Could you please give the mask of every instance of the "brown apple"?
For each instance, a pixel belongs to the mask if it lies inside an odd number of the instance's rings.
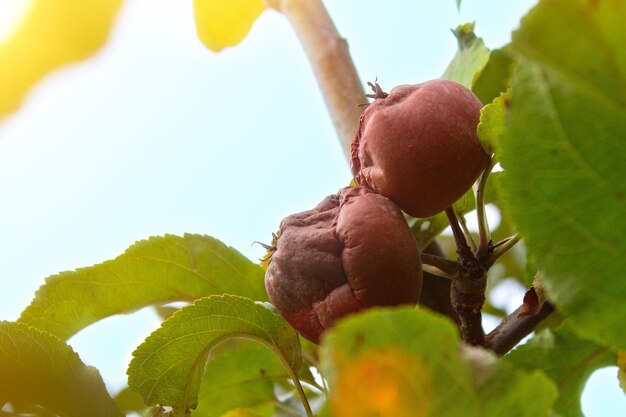
[[[352,143],[351,167],[356,183],[388,197],[396,203],[407,213],[416,217],[428,217],[446,209],[466,192],[489,163],[489,157],[482,148],[477,136],[477,131],[482,105],[478,98],[467,88],[455,82],[446,80],[433,80],[421,84],[397,86],[387,95],[378,88],[375,101],[369,105],[361,117],[359,129]]]
[[[390,306],[404,304],[416,304],[420,296],[422,277],[418,246],[399,208],[387,198],[362,187],[344,188],[339,194],[328,196],[314,209],[289,216],[282,221],[278,238],[266,272],[265,285],[270,299],[278,311],[301,335],[315,343],[319,343],[320,335],[342,317],[372,306]]]

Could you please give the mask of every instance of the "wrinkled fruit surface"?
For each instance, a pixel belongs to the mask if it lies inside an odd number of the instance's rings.
[[[340,194],[328,196],[314,209],[289,216],[281,222],[280,234],[265,277],[265,286],[272,303],[285,319],[302,335],[313,342],[318,343],[322,332],[344,316],[372,306],[388,306],[404,304],[416,304],[420,296],[422,276],[418,247],[398,207],[386,198],[362,187],[345,188]]]
[[[460,84],[445,80],[433,80],[421,84],[397,86],[384,98],[378,98],[362,113],[359,129],[352,144],[351,166],[356,182],[388,197],[399,205],[402,210],[415,217],[428,217],[446,209],[466,192],[488,164],[489,158],[481,146],[476,133],[482,105],[476,96],[468,89]]]

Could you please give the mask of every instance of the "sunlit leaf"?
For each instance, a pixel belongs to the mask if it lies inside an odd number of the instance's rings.
[[[51,71],[64,65],[87,58],[101,48],[107,39],[115,18],[123,0],[54,0],[34,0],[21,24],[8,40],[0,46],[0,118],[17,109],[32,86]]]
[[[555,331],[547,329],[540,332],[527,343],[518,348],[506,356],[505,360],[521,369],[534,370],[544,370],[546,374],[559,388],[559,396],[553,408],[563,417],[582,417],[580,398],[587,380],[593,371],[605,366],[616,365],[616,355],[605,347],[596,345],[592,342],[580,340],[569,328],[565,326]]]
[[[296,374],[301,366],[300,346],[297,334],[279,315],[269,309],[266,305],[236,296],[224,295],[204,298],[180,310],[167,320],[136,349],[128,371],[130,388],[140,393],[147,404],[173,407],[176,415],[182,415],[187,411],[197,406],[199,389],[205,364],[211,349],[220,343],[231,338],[247,338],[255,340],[263,344],[279,357],[287,373]]]
[[[126,313],[151,304],[161,304],[177,301],[192,301],[198,298],[214,294],[235,294],[258,300],[266,300],[267,296],[264,287],[264,271],[232,248],[209,236],[187,234],[182,237],[170,235],[155,237],[135,243],[123,254],[112,260],[90,267],[62,273],[48,278],[45,283],[37,292],[35,298],[22,314],[20,321],[50,332],[62,338],[68,338],[81,329],[101,319],[115,314]]]
[[[442,77],[443,78],[458,82],[471,89],[475,78],[485,66],[489,59],[489,51],[485,46],[483,40],[475,35],[473,22],[458,26],[453,32],[457,39],[459,48],[455,56],[446,69]]]
[[[374,309],[340,322],[324,339],[322,350],[322,363],[331,388],[330,407],[334,417],[405,416],[458,416],[462,409],[465,416],[473,416],[478,406],[470,379],[470,368],[460,357],[457,351],[459,341],[457,331],[449,320],[421,309],[403,308],[391,310]],[[455,398],[454,404],[450,404],[449,398]]]
[[[194,13],[197,32],[200,39],[208,49],[215,51],[219,51],[227,47],[236,45],[244,39],[249,32],[254,22],[266,7],[263,0],[194,0]]]
[[[25,324],[2,321],[0,325],[0,398],[19,404],[23,402],[28,404],[39,405],[59,415],[70,417],[82,417],[86,416],[101,417],[121,417],[121,412],[107,392],[104,384],[97,370],[84,364],[70,346],[60,339],[50,334]]]
[[[509,93],[504,93],[497,98],[493,103],[488,104],[481,109],[481,113],[480,122],[477,129],[479,139],[484,149],[490,153],[493,153],[499,139],[503,133],[505,128],[505,120],[506,108],[509,98]]]
[[[323,367],[330,383],[330,410],[334,417],[413,417],[474,416],[486,417],[546,415],[556,396],[554,384],[545,376],[537,372],[526,372],[501,363],[490,353],[477,349],[479,359],[486,359],[485,363],[477,365],[461,348],[457,328],[448,320],[422,309],[401,308],[397,309],[373,309],[340,322],[323,340],[322,355]]]
[[[483,68],[476,76],[473,83],[472,90],[484,104],[491,103],[494,99],[507,90],[509,86],[512,67],[514,62],[507,47],[499,49],[492,50],[489,55],[489,59]]]
[[[598,344],[625,349],[624,324],[626,320],[626,287],[620,277],[626,268],[626,222],[626,173],[624,166],[626,127],[626,28],[622,22],[626,12],[626,3],[620,0],[588,1],[544,0],[522,20],[521,29],[514,34],[512,44],[518,60],[512,83],[511,107],[508,111],[505,131],[498,143],[499,159],[505,170],[501,183],[503,201],[516,227],[524,237],[529,254],[539,269],[544,270],[543,282],[549,296],[556,304],[560,312],[569,316],[576,331],[596,340]]]

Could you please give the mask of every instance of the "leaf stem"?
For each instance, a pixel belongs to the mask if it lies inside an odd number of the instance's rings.
[[[504,239],[493,246],[493,252],[490,256],[488,262],[489,266],[493,265],[497,260],[511,249],[515,244],[521,240],[521,236],[517,234]]]
[[[270,403],[272,404],[283,411],[291,416],[296,417],[302,417],[297,411],[283,403],[277,400]]]
[[[348,50],[348,45],[345,39],[341,37],[321,0],[265,0],[267,5],[283,13],[288,19],[301,43],[316,77],[346,158],[350,159],[351,142],[358,128],[360,116],[364,108],[357,106],[365,101],[365,93],[354,64]]]

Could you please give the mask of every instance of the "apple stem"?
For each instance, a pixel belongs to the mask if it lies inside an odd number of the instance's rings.
[[[476,253],[478,249],[475,241],[472,235],[467,226],[467,224],[464,215],[459,215],[461,216],[458,216],[459,223],[470,246],[472,251]]]
[[[485,205],[485,192],[490,174],[495,164],[495,160],[491,157],[489,164],[482,174],[479,180],[474,186],[474,190],[478,223],[479,233],[479,241],[478,248],[475,253],[478,260],[484,265],[490,257],[493,250],[491,235],[486,214]]]

